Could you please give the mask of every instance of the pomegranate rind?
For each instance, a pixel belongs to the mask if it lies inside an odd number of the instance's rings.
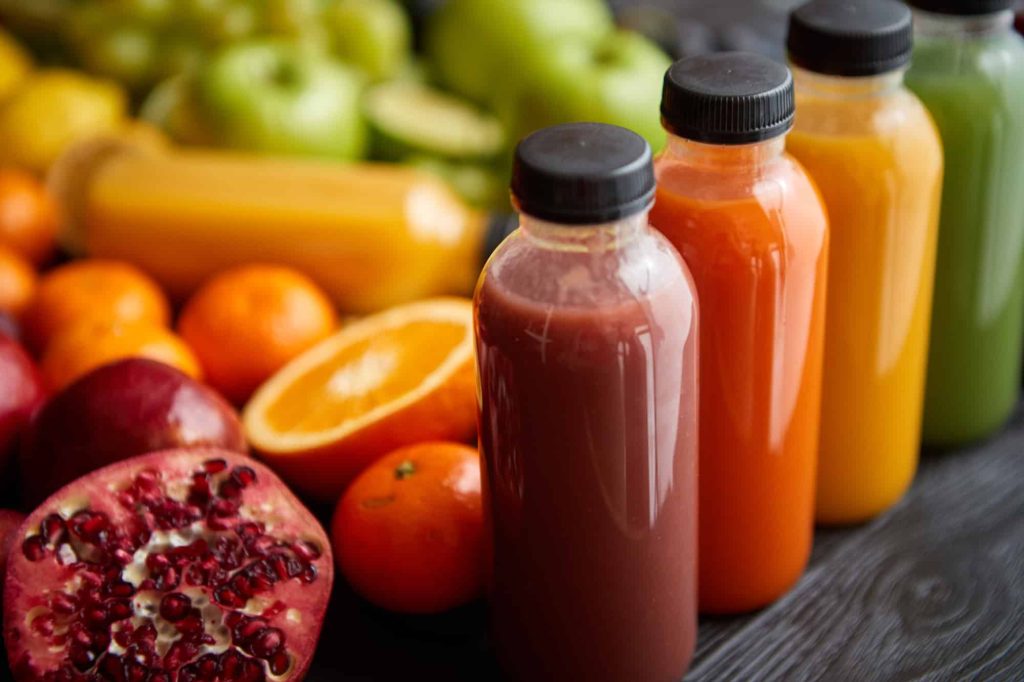
[[[224,460],[229,470],[247,466],[256,473],[256,481],[242,491],[239,518],[266,523],[266,534],[291,543],[302,540],[319,548],[319,555],[309,561],[317,570],[317,580],[307,584],[294,577],[277,583],[270,594],[259,596],[259,605],[280,601],[287,607],[266,618],[269,625],[284,631],[292,660],[285,674],[276,677],[267,672],[267,680],[302,680],[314,654],[333,584],[334,567],[329,540],[318,521],[271,470],[246,455],[215,448],[195,448],[162,451],[125,460],[88,474],[57,491],[39,506],[16,531],[3,590],[4,640],[12,670],[17,681],[41,680],[47,671],[58,669],[65,662],[67,652],[30,628],[30,615],[47,605],[46,597],[78,574],[77,564],[62,566],[53,554],[33,563],[21,548],[24,541],[38,534],[41,521],[56,510],[66,518],[83,508],[108,514],[111,527],[120,526],[135,515],[118,501],[117,493],[125,488],[144,470],[158,471],[164,482],[186,481],[185,475],[196,471],[212,460]],[[198,586],[212,600],[213,588]],[[253,600],[237,612],[253,608]],[[220,608],[222,616],[232,609]],[[174,495],[179,491],[173,486],[169,494]]]
[[[0,581],[5,576],[7,560],[15,539],[18,535],[17,531],[23,524],[26,518],[21,512],[5,509],[0,509]]]

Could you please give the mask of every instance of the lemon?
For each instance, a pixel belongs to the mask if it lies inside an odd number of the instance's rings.
[[[23,83],[0,108],[0,161],[43,173],[71,143],[90,137],[119,130],[126,122],[127,97],[123,90],[112,81],[94,79],[68,70],[52,69],[38,72]]]
[[[20,85],[32,68],[32,62],[26,51],[20,45],[9,33],[0,29],[0,100],[4,99]]]

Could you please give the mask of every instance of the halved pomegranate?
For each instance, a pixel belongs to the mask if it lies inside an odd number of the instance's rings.
[[[328,541],[320,524],[269,469],[245,456],[218,449],[169,450],[126,460],[86,475],[55,493],[28,517],[10,555],[4,595],[4,639],[15,680],[149,682],[300,680],[305,674],[315,648],[333,582],[333,564]]]
[[[6,571],[6,564],[7,558],[14,543],[16,532],[25,520],[25,515],[17,511],[5,509],[0,509],[0,580],[2,580]],[[2,603],[2,595],[0,595],[0,603]]]

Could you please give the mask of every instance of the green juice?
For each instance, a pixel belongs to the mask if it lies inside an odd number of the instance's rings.
[[[921,12],[916,16],[917,36],[913,62],[906,83],[927,104],[939,128],[945,148],[945,173],[928,367],[923,441],[932,445],[953,445],[985,437],[999,428],[1013,412],[1019,391],[1024,327],[1024,51],[1024,40],[1011,31],[1010,12],[978,16],[954,17]]]

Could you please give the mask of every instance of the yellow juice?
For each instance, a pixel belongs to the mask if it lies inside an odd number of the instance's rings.
[[[831,231],[820,450],[816,510],[819,523],[850,523],[866,520],[893,505],[909,487],[916,469],[920,438],[942,172],[942,152],[936,130],[924,107],[901,86],[901,73],[869,78],[834,78],[797,72],[797,119],[787,149],[803,163],[817,183],[829,212]]]

